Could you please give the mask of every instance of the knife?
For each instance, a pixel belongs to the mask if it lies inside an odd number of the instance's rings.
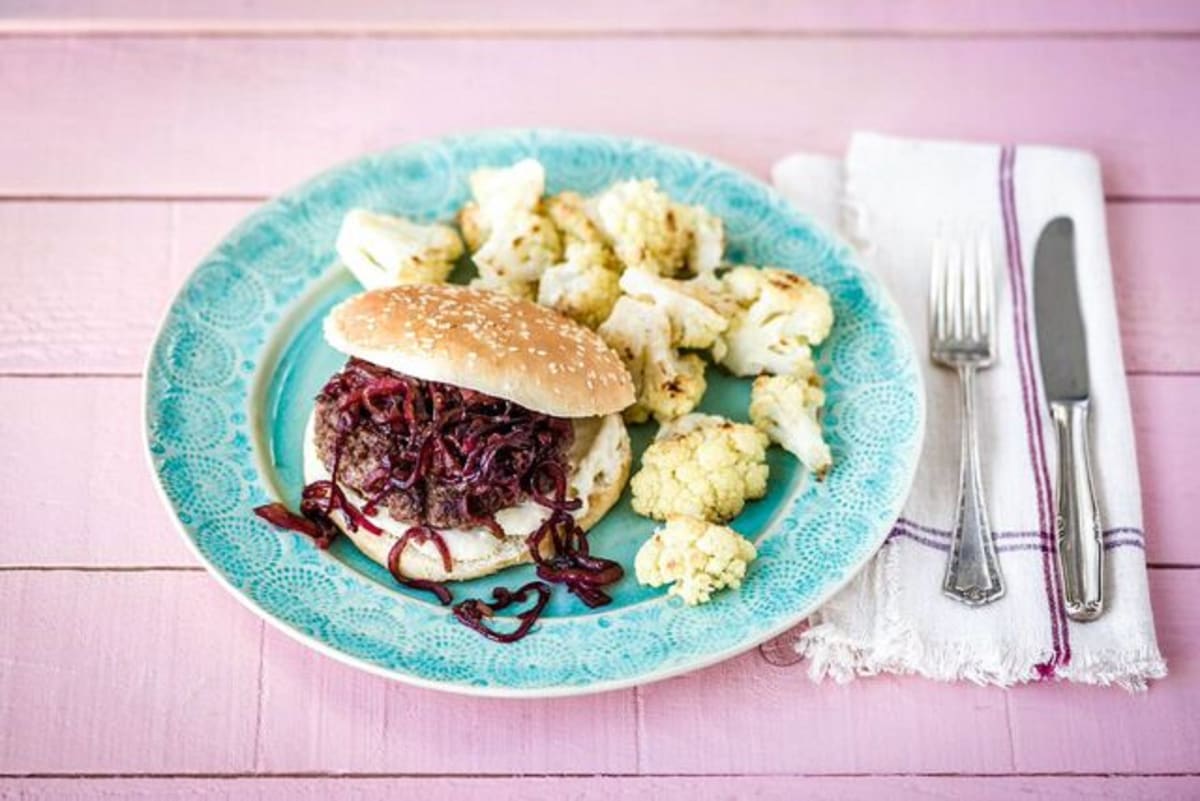
[[[1076,273],[1074,225],[1072,219],[1060,216],[1047,224],[1038,239],[1034,264],[1034,306],[1041,371],[1057,439],[1058,464],[1055,486],[1056,532],[1066,612],[1073,621],[1084,622],[1097,619],[1103,613],[1103,549],[1100,519],[1091,472],[1088,419],[1090,399],[1089,376],[1084,324],[1081,314]]]

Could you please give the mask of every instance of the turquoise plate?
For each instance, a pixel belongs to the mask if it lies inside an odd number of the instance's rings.
[[[145,386],[146,433],[151,460],[166,502],[186,539],[215,576],[245,604],[290,635],[355,666],[417,684],[482,695],[541,696],[594,692],[659,679],[728,658],[795,625],[855,574],[883,542],[910,486],[923,430],[923,394],[910,341],[892,302],[875,280],[858,268],[849,248],[796,212],[766,186],[724,165],[691,153],[642,141],[533,129],[484,133],[421,143],[366,157],[321,175],[252,213],[195,269],[167,313],[150,354]],[[357,289],[347,273],[335,267],[334,238],[344,213],[357,205],[427,221],[449,219],[468,198],[467,176],[479,166],[508,164],[530,155],[546,166],[550,191],[595,192],[624,177],[654,177],[674,199],[703,204],[726,221],[728,261],[783,266],[818,281],[832,294],[837,323],[818,353],[828,395],[825,421],[836,464],[825,482],[813,482],[790,455],[772,448],[770,494],[749,506],[733,525],[758,543],[759,553],[742,588],[695,609],[634,581],[632,556],[654,524],[633,514],[626,495],[591,534],[594,551],[620,560],[627,570],[610,606],[592,611],[560,591],[532,635],[513,645],[494,644],[466,628],[427,596],[398,586],[344,540],[322,553],[308,539],[275,529],[252,516],[251,508],[279,497],[295,505],[301,488],[301,433],[315,392],[344,359],[321,341],[320,321],[331,305]],[[712,371],[702,410],[746,420],[750,384]],[[484,597],[494,585],[516,586],[532,577],[528,565],[453,587],[456,598]],[[648,424],[632,430],[638,453],[654,432]]]

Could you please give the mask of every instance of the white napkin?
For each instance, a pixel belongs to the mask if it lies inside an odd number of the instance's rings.
[[[1048,677],[1142,689],[1148,679],[1166,675],[1157,646],[1148,591],[1137,463],[1112,284],[1099,163],[1089,154],[1071,150],[908,140],[861,133],[853,137],[845,161],[803,154],[786,157],[772,170],[776,187],[799,207],[840,232],[860,249],[863,263],[884,282],[902,309],[917,348],[924,353],[931,244],[939,230],[965,237],[984,229],[990,238],[998,275],[997,360],[977,381],[984,483],[1008,593],[984,608],[968,608],[940,594],[957,491],[959,434],[956,374],[923,361],[929,423],[913,492],[887,544],[858,577],[814,615],[796,647],[808,659],[810,676],[838,679],[886,672],[1005,685]],[[1033,252],[1043,224],[1062,214],[1074,218],[1081,302],[1087,331],[1092,397],[1093,462],[1106,543],[1106,612],[1099,621],[1079,625],[1065,619],[1052,527],[1051,491],[1056,460],[1054,434],[1041,393],[1030,287]]]

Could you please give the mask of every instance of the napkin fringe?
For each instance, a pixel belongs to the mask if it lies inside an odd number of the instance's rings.
[[[1062,678],[1073,682],[1103,686],[1118,686],[1132,693],[1148,690],[1148,680],[1165,678],[1167,674],[1166,662],[1154,647],[1130,650],[1107,649],[1099,652],[1090,652],[1082,658],[1076,656],[1070,665],[1059,670]]]
[[[810,618],[810,627],[796,644],[796,650],[809,661],[808,676],[818,682],[828,678],[840,684],[848,683],[857,677],[889,673],[904,675],[918,674],[940,681],[969,681],[982,685],[1008,686],[1037,678],[1037,670],[1031,666],[1046,662],[1051,654],[1048,648],[1034,654],[1019,653],[1012,649],[1006,649],[998,659],[980,660],[976,650],[962,643],[941,645],[928,644],[900,612],[898,600],[900,576],[900,547],[888,545],[881,552],[855,581],[871,582],[872,586],[870,596],[884,600],[877,636],[865,638],[852,635],[837,624],[826,620],[820,611]]]
[[[1044,678],[1034,666],[1048,662],[1052,656],[1051,648],[1042,648],[1033,653],[1024,653],[1005,647],[1002,657],[980,660],[978,650],[962,643],[936,644],[926,643],[900,612],[898,601],[900,574],[900,547],[888,544],[855,581],[872,584],[869,597],[882,599],[882,614],[875,616],[880,622],[877,636],[866,638],[852,634],[817,611],[810,619],[810,627],[796,643],[796,651],[808,661],[808,675],[815,683],[828,679],[842,685],[858,677],[890,673],[901,675],[919,675],[939,681],[970,681],[976,684],[1007,687]],[[1129,649],[1108,649],[1077,654],[1070,664],[1057,670],[1058,679],[1102,686],[1118,686],[1130,692],[1145,692],[1148,680],[1166,677],[1166,664],[1155,647]]]

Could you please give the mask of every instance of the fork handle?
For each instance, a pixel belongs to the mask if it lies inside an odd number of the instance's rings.
[[[1002,597],[1005,591],[984,499],[977,440],[974,389],[976,370],[975,365],[965,364],[958,367],[961,391],[961,443],[959,488],[957,514],[943,588],[945,594],[968,605],[977,606],[987,604]]]
[[[1053,402],[1051,407],[1058,443],[1056,531],[1061,571],[1064,581],[1063,591],[1067,615],[1074,621],[1085,622],[1097,619],[1103,612],[1103,569],[1104,555],[1099,513],[1091,475],[1087,401],[1069,403]]]

